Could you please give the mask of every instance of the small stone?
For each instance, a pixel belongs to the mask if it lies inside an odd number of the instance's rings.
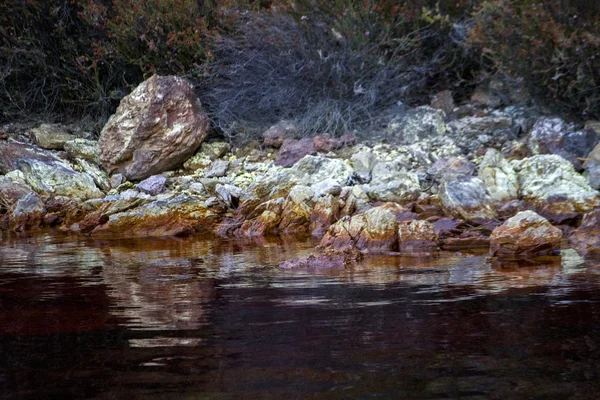
[[[61,125],[55,124],[43,124],[38,127],[31,130],[29,134],[32,140],[39,146],[45,149],[58,150],[63,150],[65,143],[75,138],[72,134],[67,131],[66,128]]]
[[[459,176],[473,176],[476,170],[476,165],[463,158],[452,157],[438,159],[427,171],[427,173],[439,182],[456,180]]]
[[[115,189],[124,183],[125,179],[123,175],[118,173],[117,174],[113,174],[110,178],[110,184],[111,188]]]
[[[226,175],[230,165],[229,161],[221,160],[215,160],[210,166],[205,173],[206,178],[213,178],[222,177]]]
[[[140,191],[149,195],[155,196],[165,191],[167,179],[164,175],[154,175],[140,182],[136,187]]]
[[[67,141],[64,145],[64,149],[71,158],[75,159],[79,158],[90,162],[98,164],[99,162],[97,145],[96,141],[79,138]]]
[[[494,229],[490,237],[490,256],[533,256],[552,255],[554,251],[558,250],[560,246],[562,238],[562,230],[551,225],[549,221],[532,211],[523,211],[506,221],[500,226]]]

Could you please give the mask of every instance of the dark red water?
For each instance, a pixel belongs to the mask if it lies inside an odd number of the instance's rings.
[[[446,252],[431,258],[372,257],[356,269],[322,273],[279,270],[275,265],[282,260],[307,253],[314,243],[281,241],[243,242],[197,238],[96,241],[47,235],[30,238],[1,238],[0,258],[0,399],[98,398],[103,399],[298,399],[374,399],[598,399],[600,386],[600,268],[586,263],[570,250],[543,265],[526,267],[489,265],[482,254],[460,255]]]

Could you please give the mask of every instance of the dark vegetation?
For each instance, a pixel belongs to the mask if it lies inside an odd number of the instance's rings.
[[[432,93],[450,88],[458,101],[468,98],[481,76],[520,77],[531,94],[557,111],[581,118],[600,118],[600,3],[583,0],[552,0],[548,1],[512,0],[397,1],[389,0],[271,0],[6,0],[0,3],[0,122],[35,119],[87,122],[97,132],[125,94],[153,73],[184,75],[193,81],[219,132],[229,138],[251,138],[282,118],[297,120],[304,134],[327,132],[336,135],[357,131],[367,132],[378,124],[387,109],[399,101],[410,104],[427,103]]]

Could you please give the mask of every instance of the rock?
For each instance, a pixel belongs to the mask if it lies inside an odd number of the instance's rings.
[[[318,199],[315,204],[309,219],[309,231],[312,236],[320,238],[324,236],[331,225],[337,221],[339,214],[339,203],[337,198],[330,194],[328,194]]]
[[[520,200],[511,200],[500,207],[498,211],[499,217],[505,218],[509,218],[515,215],[519,212],[526,210],[526,206],[524,202]]]
[[[365,257],[358,251],[351,249],[346,249],[342,251],[327,250],[304,257],[297,258],[283,262],[278,266],[283,269],[302,269],[315,270],[340,269],[354,266]]]
[[[525,201],[529,202],[535,207],[536,211],[545,217],[559,223],[575,217],[580,214],[591,210],[600,204],[600,194],[589,186],[585,178],[576,172],[572,164],[558,155],[538,155],[524,160],[512,162],[518,177],[521,198]]]
[[[367,185],[362,186],[363,190],[367,193],[370,199],[374,201],[391,202],[404,203],[416,200],[420,193],[420,185],[418,177],[415,173],[406,171],[405,167],[400,162],[379,162],[374,167],[371,174],[371,182]]]
[[[12,211],[13,207],[20,199],[29,194],[33,193],[32,188],[27,185],[23,183],[15,182],[7,177],[5,176],[0,176],[0,209],[4,208],[9,211]]]
[[[484,236],[481,232],[473,231],[466,231],[455,237],[448,237],[442,240],[441,241],[441,248],[444,250],[451,251],[473,249],[481,249],[483,248],[488,249],[490,244],[490,237]]]
[[[116,173],[118,174],[113,174],[110,178],[110,184],[111,188],[115,189],[126,181],[125,180],[124,175]]]
[[[99,160],[97,142],[95,141],[80,138],[76,138],[66,142],[64,145],[64,149],[71,158],[76,159],[82,159],[99,165]]]
[[[532,211],[523,211],[506,221],[500,226],[492,231],[490,238],[490,256],[533,256],[552,255],[554,251],[559,249],[562,238],[562,230],[551,225],[549,221]]]
[[[592,188],[600,190],[600,144],[598,144],[587,157],[583,165],[584,169],[585,169],[588,176],[589,184]]]
[[[324,180],[313,185],[312,188],[314,191],[314,198],[317,199],[324,196],[331,195],[337,196],[342,192],[342,187],[340,183],[339,184],[335,178],[329,178]]]
[[[215,160],[210,166],[208,170],[204,173],[207,178],[213,178],[222,177],[226,175],[229,168],[230,164],[228,161],[222,160]]]
[[[311,201],[314,195],[313,189],[307,186],[297,185],[291,190],[282,210],[281,220],[278,227],[278,230],[283,233],[293,233],[306,232],[309,225],[311,215],[313,210]]]
[[[359,178],[362,183],[367,183],[371,181],[371,173],[377,161],[375,155],[370,151],[361,151],[356,153],[351,156],[351,163],[352,167],[357,174]]]
[[[121,172],[126,178],[136,180],[143,179],[179,166],[193,154],[208,134],[208,118],[203,110],[191,84],[182,78],[171,76],[163,77],[155,75],[142,83],[130,94],[123,98],[116,112],[102,130],[98,144],[100,152],[100,160],[104,168],[110,173]]]
[[[588,121],[586,121],[584,128],[586,130],[593,130],[598,133],[600,134],[600,121],[590,120]]]
[[[16,232],[22,232],[40,227],[42,223],[44,215],[46,211],[43,201],[34,193],[28,193],[17,201],[9,218],[10,229]]]
[[[163,175],[154,175],[148,178],[147,178],[136,185],[137,189],[142,192],[150,195],[155,196],[161,193],[163,193],[166,187],[167,177]]]
[[[517,175],[512,166],[509,162],[505,160],[501,153],[494,149],[489,148],[479,166],[479,178],[482,179],[492,200],[499,202],[504,202],[509,201],[518,197],[518,180]]]
[[[276,148],[280,148],[283,144],[286,139],[291,138],[300,134],[300,129],[298,125],[291,121],[284,120],[271,127],[265,131],[262,135],[264,141],[264,145],[270,147]]]
[[[459,235],[462,231],[461,227],[465,224],[463,221],[456,219],[444,217],[437,220],[432,224],[435,230],[435,234],[440,238],[445,238],[451,236],[455,236]]]
[[[479,117],[471,116],[462,118],[448,123],[448,128],[454,135],[471,139],[473,139],[483,134],[492,136],[496,136],[498,132],[505,132],[505,130],[513,127],[513,119],[506,115],[500,114],[498,115],[494,115]]]
[[[399,224],[398,229],[399,250],[402,252],[418,252],[434,250],[438,249],[436,229],[432,224],[426,221],[413,221]]]
[[[222,201],[228,207],[234,209],[238,207],[243,192],[237,187],[233,185],[227,184],[216,184],[215,189],[215,193],[216,197]]]
[[[66,130],[66,128],[61,125],[55,124],[43,124],[38,127],[31,130],[29,133],[30,138],[41,148],[55,150],[63,150],[65,143],[75,138],[75,137]]]
[[[86,173],[76,171],[67,163],[47,151],[25,144],[13,142],[0,142],[0,173],[8,173],[15,170],[21,171],[26,182],[39,194],[56,196],[60,195],[74,198],[87,199],[98,198],[103,196],[102,192],[97,188],[91,176]]]
[[[447,115],[451,114],[454,111],[455,105],[451,91],[447,90],[436,93],[431,101],[430,105],[432,108],[442,110]]]
[[[346,185],[346,182],[350,181],[354,173],[354,171],[348,162],[338,159],[329,158],[321,156],[314,156],[308,155],[299,160],[290,170],[291,175],[296,179],[298,183],[305,185],[310,185],[330,179],[341,185]]]
[[[384,207],[375,207],[363,213],[355,215],[351,217],[344,217],[331,226],[321,241],[320,248],[326,249],[343,250],[349,248],[353,248],[360,251],[377,252],[387,252],[397,250],[397,229],[396,218],[392,212]]]
[[[439,182],[450,181],[456,180],[458,177],[465,176],[473,176],[476,170],[476,165],[463,158],[452,157],[438,159],[432,167],[427,170],[427,174],[431,176]]]
[[[299,140],[293,139],[286,139],[281,146],[275,165],[286,167],[291,167],[299,160],[308,155],[312,155],[316,154],[316,149],[313,140],[309,138],[304,138]]]
[[[212,162],[224,156],[230,149],[230,145],[225,142],[214,142],[212,143],[203,143],[198,151],[184,163],[183,167],[187,170],[194,171],[207,168]]]
[[[277,198],[261,204],[252,212],[258,216],[251,219],[244,221],[241,226],[239,234],[246,237],[261,236],[275,232],[281,220],[281,216],[285,200],[284,198]]]
[[[443,111],[426,106],[421,106],[401,113],[392,119],[386,128],[386,133],[401,139],[402,143],[407,144],[411,144],[427,138],[443,135],[446,131],[446,126],[444,122],[445,115]]]
[[[338,138],[331,137],[329,134],[322,134],[316,135],[313,139],[314,145],[317,152],[323,152],[327,153],[344,147],[349,146],[355,143],[356,139],[350,135],[344,135]]]
[[[565,136],[562,142],[562,156],[572,162],[575,167],[579,170],[583,170],[583,162],[581,159],[586,157],[594,149],[596,145],[600,143],[600,134],[592,130],[580,130],[582,131],[570,132]]]
[[[75,159],[75,165],[78,171],[82,172],[90,176],[93,180],[97,187],[101,189],[102,191],[107,192],[112,188],[108,175],[95,164],[86,160],[82,159]]]
[[[109,220],[92,231],[92,236],[146,237],[169,236],[188,234],[202,230],[210,232],[216,223],[216,217],[210,213],[205,203],[189,196],[181,195],[171,199],[151,202],[131,210],[110,215]]]
[[[596,258],[600,258],[600,208],[584,215],[583,220],[579,228],[570,235],[569,240],[569,244],[574,248],[583,256],[587,257]]]
[[[351,216],[356,213],[366,212],[370,207],[368,196],[361,187],[357,186],[349,187],[342,188],[339,201],[340,207],[340,217]]]
[[[491,108],[497,108],[502,104],[502,100],[497,96],[485,90],[477,89],[471,97],[470,102],[474,104],[474,105],[490,107]]]
[[[485,185],[482,180],[476,177],[463,176],[454,181],[446,181],[440,187],[440,191],[439,195],[442,206],[445,212],[455,217],[474,222],[495,218],[496,214],[492,206],[492,199],[487,193]]]

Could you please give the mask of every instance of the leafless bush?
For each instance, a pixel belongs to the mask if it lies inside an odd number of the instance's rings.
[[[210,78],[199,87],[201,98],[211,113],[216,127],[230,138],[246,139],[255,137],[270,125],[282,119],[291,119],[297,121],[304,136],[326,132],[335,135],[349,133],[360,134],[376,127],[383,111],[400,100],[407,102],[417,102],[426,100],[429,91],[455,80],[450,74],[461,74],[452,63],[456,63],[462,49],[448,36],[450,32],[427,27],[398,38],[391,37],[384,31],[363,35],[366,40],[359,42],[350,37],[345,37],[322,21],[309,18],[296,19],[285,13],[246,13],[229,36],[218,40],[215,45],[216,63],[209,74]]]

